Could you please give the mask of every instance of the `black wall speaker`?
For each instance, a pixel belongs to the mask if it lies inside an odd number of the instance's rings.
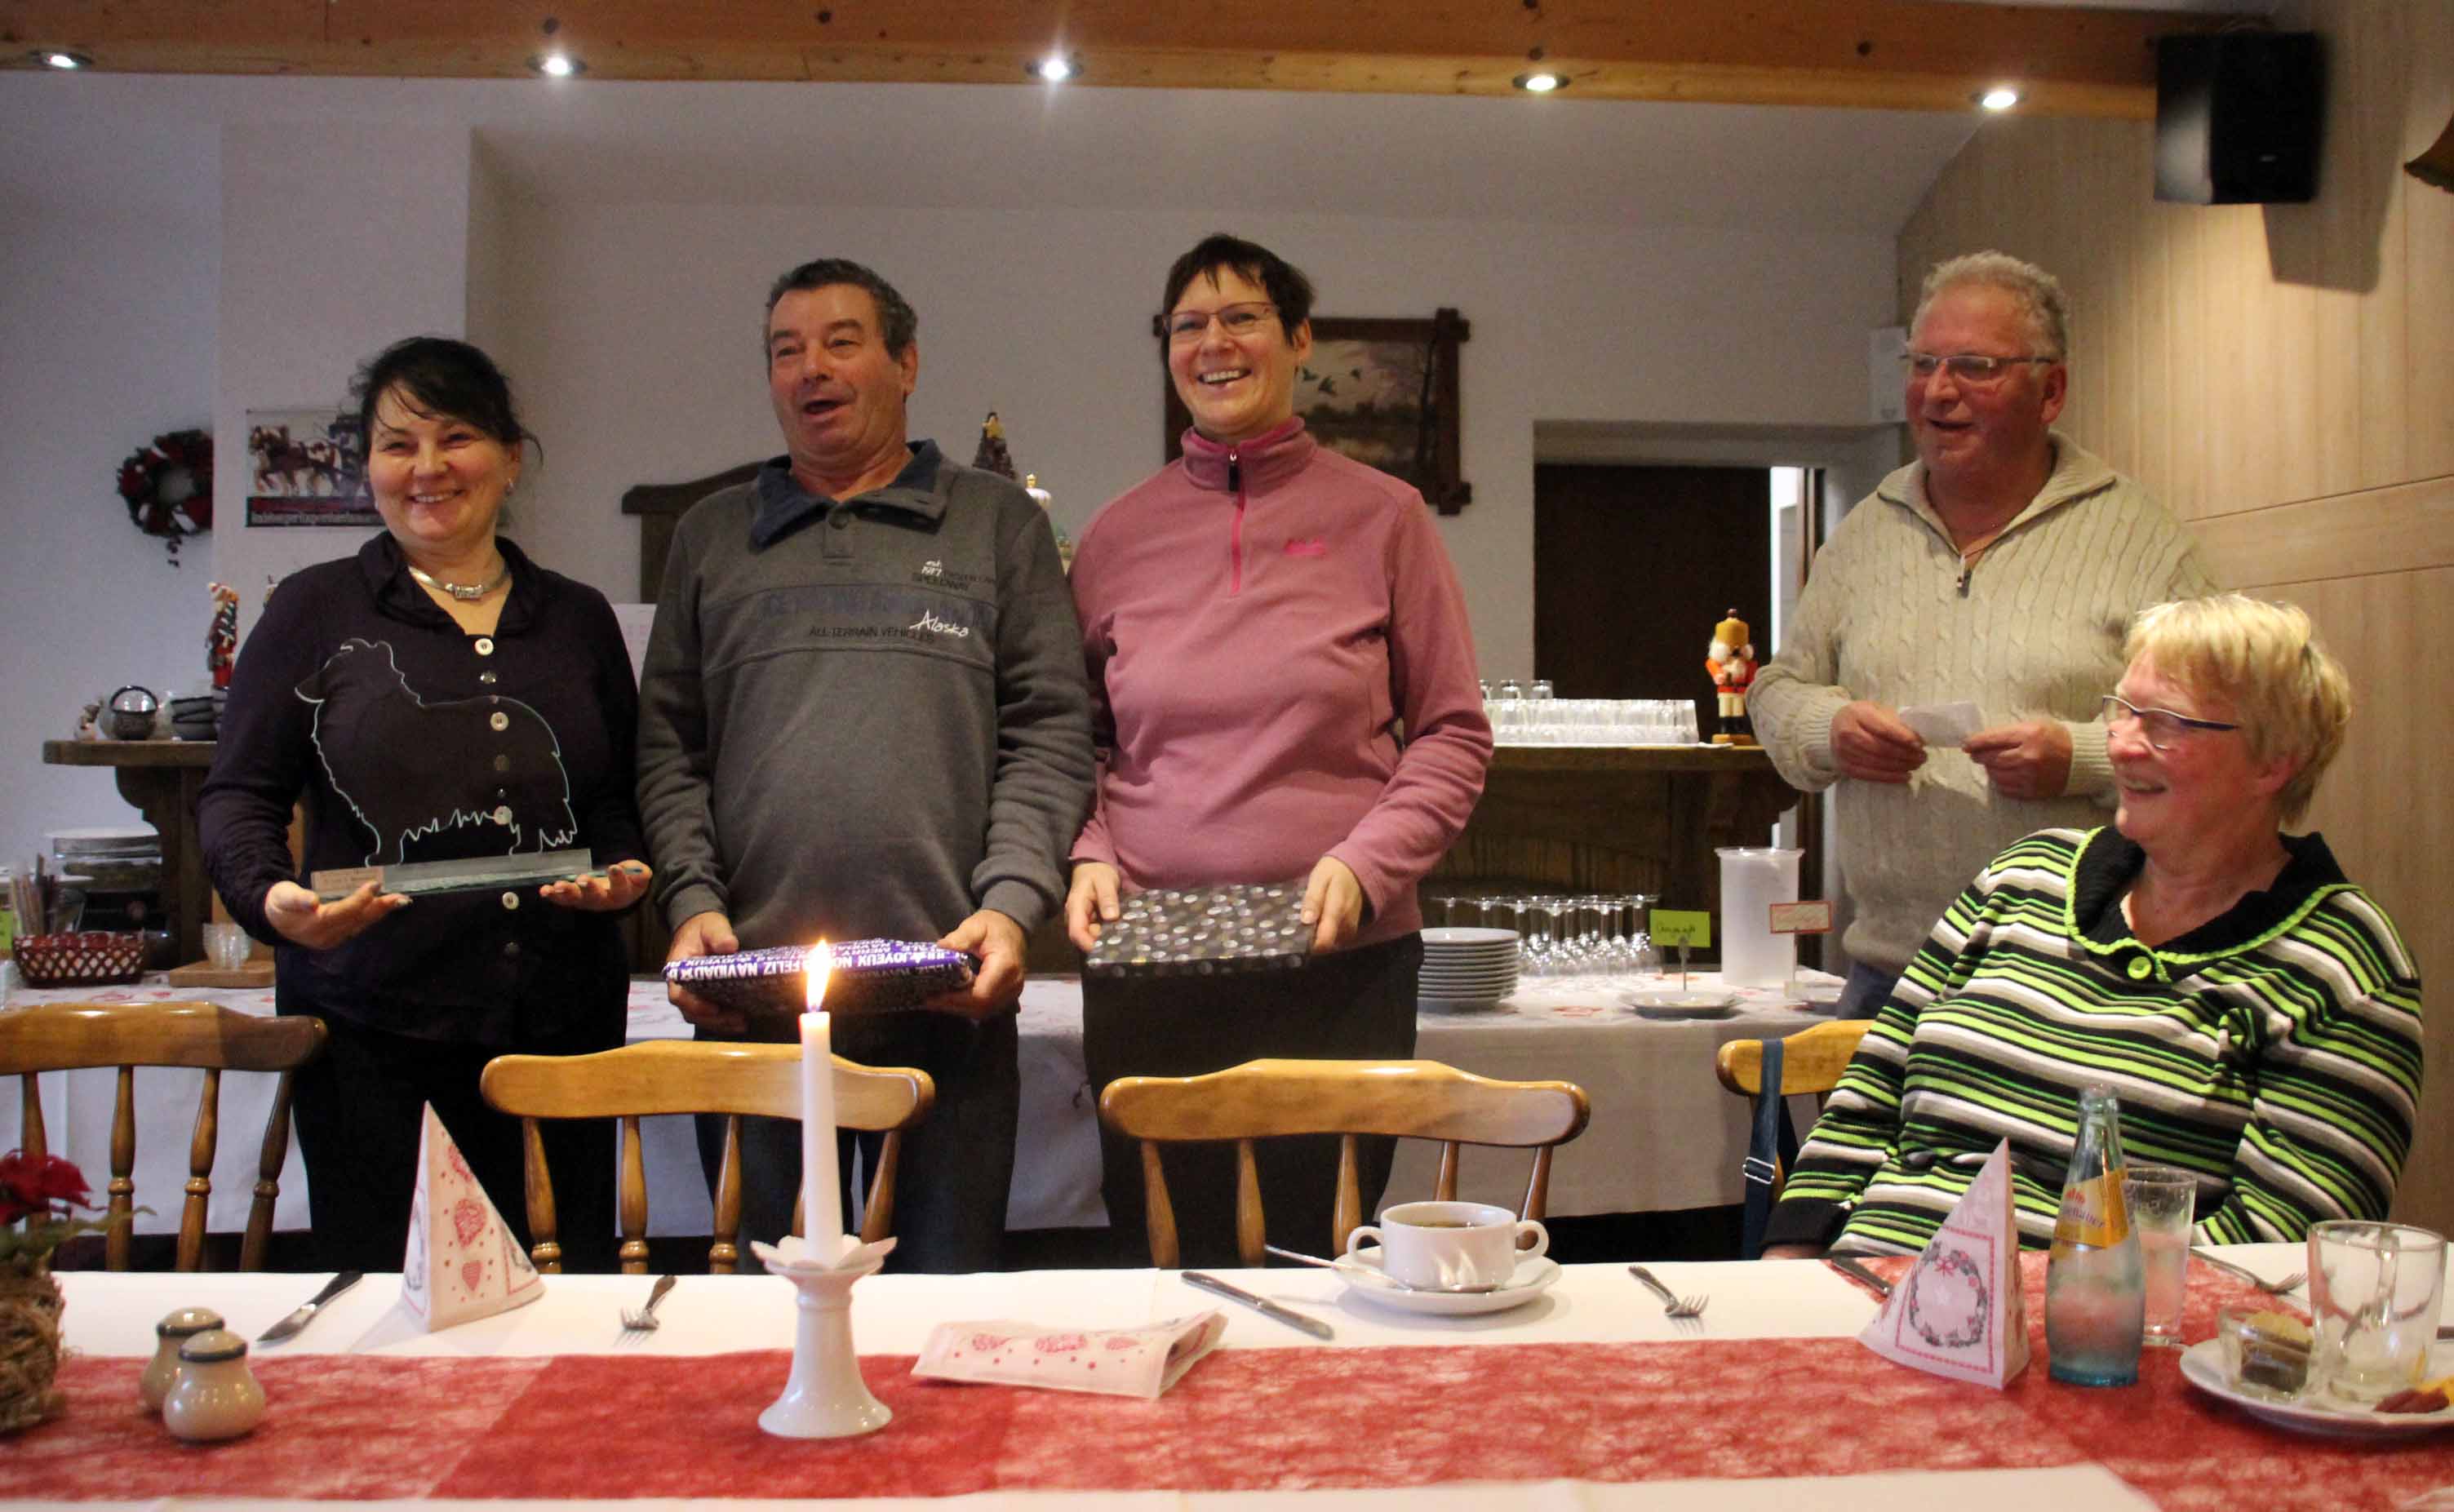
[[[2315,195],[2322,106],[2322,57],[2316,33],[2239,30],[2210,35],[2167,36],[2158,39],[2158,105],[2156,137],[2156,198],[2203,204],[2308,203]]]

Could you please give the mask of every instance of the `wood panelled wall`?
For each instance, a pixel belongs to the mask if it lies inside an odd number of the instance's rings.
[[[2388,907],[2423,965],[2428,1068],[2419,1136],[2397,1205],[2400,1218],[2454,1230],[2454,197],[2401,171],[2454,115],[2454,5],[2445,0],[2324,0],[2287,7],[2278,23],[2319,30],[2328,52],[2328,103],[2319,199],[2307,206],[2201,208],[2154,201],[2151,127],[2141,123],[2005,119],[1988,123],[1941,177],[1900,237],[1901,311],[1905,321],[1925,270],[1944,256],[1992,246],[2040,263],[2063,280],[2074,307],[2072,393],[2062,426],[2145,485],[2191,525],[2223,585],[2301,604],[2352,673],[2358,703],[2352,732],[2311,814],[2350,874]]]

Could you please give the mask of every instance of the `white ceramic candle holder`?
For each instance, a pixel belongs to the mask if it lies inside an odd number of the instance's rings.
[[[759,1415],[758,1425],[769,1434],[795,1439],[824,1439],[858,1436],[875,1431],[891,1421],[892,1411],[869,1392],[859,1371],[849,1317],[851,1290],[858,1280],[877,1272],[894,1240],[852,1247],[831,1264],[808,1253],[797,1240],[787,1237],[780,1247],[754,1242],[753,1249],[770,1273],[791,1279],[797,1290],[796,1332],[792,1367],[782,1394]]]

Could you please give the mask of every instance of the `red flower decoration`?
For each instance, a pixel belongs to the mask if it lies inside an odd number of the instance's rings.
[[[38,1160],[18,1150],[0,1158],[0,1224],[12,1223],[31,1213],[65,1216],[67,1205],[91,1208],[88,1184],[76,1165],[61,1158],[48,1155]]]

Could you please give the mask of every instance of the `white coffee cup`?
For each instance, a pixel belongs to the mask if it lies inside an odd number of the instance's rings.
[[[1539,1256],[1547,1251],[1548,1234],[1539,1220],[1521,1220],[1506,1208],[1464,1201],[1423,1201],[1397,1205],[1382,1212],[1379,1224],[1360,1226],[1350,1234],[1345,1252],[1350,1259],[1361,1259],[1360,1248],[1367,1240],[1375,1244],[1382,1272],[1392,1280],[1415,1288],[1452,1291],[1490,1290],[1512,1280],[1519,1259]],[[1520,1249],[1521,1237],[1531,1235],[1531,1247]]]

